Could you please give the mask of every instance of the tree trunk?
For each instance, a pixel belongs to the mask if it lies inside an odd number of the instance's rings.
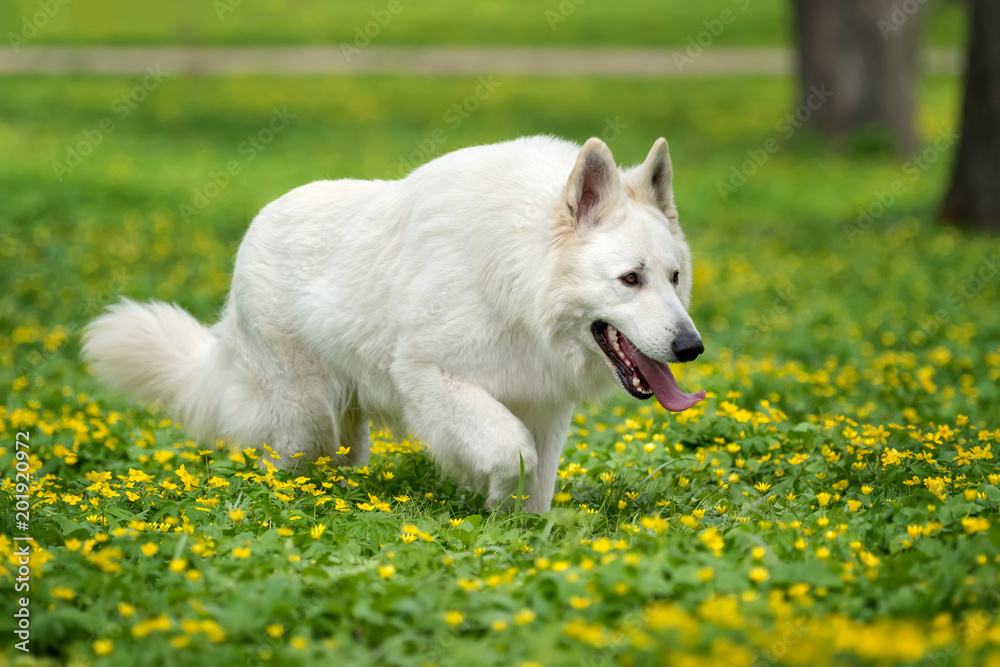
[[[887,138],[892,148],[904,155],[916,151],[917,143],[913,118],[915,92],[918,74],[920,37],[925,3],[914,0],[910,3],[893,0],[794,0],[794,10],[801,96],[800,119],[805,116],[813,127],[837,144],[858,133],[879,134]],[[820,105],[816,103],[818,90],[830,91],[829,99]]]
[[[951,186],[944,200],[939,216],[942,220],[968,227],[1000,232],[1000,3],[995,0],[973,0],[969,31],[969,43],[961,137],[953,172]]]

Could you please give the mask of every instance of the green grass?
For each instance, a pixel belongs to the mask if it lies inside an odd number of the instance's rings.
[[[790,40],[790,0],[704,0],[695,3],[682,0],[636,0],[612,3],[578,0],[479,2],[388,0],[363,1],[271,0],[255,3],[226,0],[164,3],[153,6],[117,0],[91,0],[84,4],[68,3],[41,24],[32,42],[42,44],[327,44],[354,43],[357,28],[365,32],[367,24],[380,17],[384,26],[372,25],[367,31],[377,45],[428,45],[451,44],[474,45],[635,46],[656,47],[685,45],[721,17],[729,24],[712,41],[717,46],[783,45]],[[936,46],[954,46],[964,43],[962,12],[958,3],[936,0],[929,23],[928,42]],[[39,9],[39,0],[17,0],[0,4],[0,26],[20,33],[24,16],[30,20]]]
[[[982,664],[996,649],[1000,482],[992,448],[998,438],[1000,359],[997,275],[986,271],[1000,243],[932,224],[952,154],[939,155],[918,173],[891,158],[861,150],[831,154],[803,132],[786,140],[777,126],[794,97],[787,81],[764,78],[670,81],[508,79],[456,128],[445,111],[474,92],[475,79],[325,78],[167,79],[123,119],[112,107],[137,79],[23,77],[0,79],[0,280],[0,465],[3,469],[0,615],[12,615],[15,431],[31,433],[32,532],[41,547],[31,564],[32,646],[37,660],[103,664],[447,665],[690,664]],[[441,127],[435,151],[545,131],[582,141],[611,123],[624,129],[608,142],[621,163],[639,162],[658,135],[671,141],[678,205],[697,263],[693,314],[709,349],[700,361],[677,371],[682,387],[710,390],[706,403],[674,416],[622,396],[603,406],[580,406],[560,470],[556,507],[548,516],[488,516],[479,497],[440,478],[415,443],[380,433],[370,467],[351,471],[311,466],[299,476],[257,469],[253,452],[233,456],[209,443],[192,443],[164,414],[102,389],[79,362],[78,333],[82,324],[120,296],[171,299],[208,321],[222,305],[238,240],[256,210],[289,188],[319,177],[385,177]],[[919,124],[926,141],[954,123],[959,90],[951,79],[930,79],[922,85]],[[107,117],[115,126],[80,165],[57,181],[52,165]],[[782,147],[724,201],[717,185],[772,136]],[[188,222],[179,208],[232,160],[241,173]],[[251,160],[238,147],[284,107],[296,118]],[[903,193],[861,235],[857,210],[879,201],[898,179]],[[7,659],[19,656],[6,639],[0,648]]]

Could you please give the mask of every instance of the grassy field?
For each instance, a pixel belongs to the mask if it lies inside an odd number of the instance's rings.
[[[1000,438],[1000,329],[996,240],[940,228],[931,222],[950,160],[958,87],[952,79],[930,79],[922,85],[919,125],[929,149],[907,165],[857,145],[833,154],[787,123],[793,90],[779,79],[647,81],[495,79],[490,92],[476,79],[320,78],[140,79],[0,78],[0,323],[0,466],[3,470],[0,616],[11,619],[18,595],[30,595],[32,660],[23,657],[6,634],[0,656],[27,664],[170,665],[311,665],[984,664],[999,653],[1000,476],[991,446]],[[707,354],[677,371],[682,387],[709,389],[709,400],[677,416],[627,398],[579,408],[561,467],[554,511],[543,517],[484,514],[482,499],[439,478],[415,442],[378,432],[371,466],[347,470],[318,465],[297,476],[256,467],[263,445],[233,455],[211,443],[189,441],[164,413],[102,390],[79,361],[79,327],[119,296],[170,299],[210,322],[223,303],[237,242],[256,209],[293,186],[327,176],[387,177],[456,146],[550,131],[576,140],[603,134],[621,163],[637,163],[660,134],[670,140],[681,216],[696,258],[693,318],[705,336]],[[30,433],[30,531],[39,546],[30,561],[30,592],[16,594],[15,433]],[[288,122],[274,135],[260,133],[276,115]],[[770,138],[781,148],[760,157]]]
[[[51,17],[33,18],[42,9],[39,0],[16,0],[0,3],[0,23],[7,31],[23,32],[25,18],[37,28],[33,43],[77,44],[82,43],[144,44],[328,44],[353,43],[361,31],[377,45],[429,45],[452,44],[480,45],[635,46],[685,46],[707,28],[716,46],[784,45],[790,38],[790,0],[634,0],[611,3],[582,0],[511,0],[507,2],[476,2],[393,0],[270,0],[254,3],[232,0],[163,3],[154,6],[119,0],[90,0],[84,4],[60,2]],[[962,12],[957,2],[934,0],[927,37],[934,46],[954,46],[964,42]]]

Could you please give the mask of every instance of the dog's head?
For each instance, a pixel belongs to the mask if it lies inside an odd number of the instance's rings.
[[[593,137],[582,147],[558,206],[559,245],[564,247],[565,276],[574,282],[565,286],[573,296],[576,323],[592,352],[602,356],[623,387],[634,396],[645,399],[655,395],[664,408],[682,412],[704,398],[704,392],[689,394],[680,391],[667,364],[692,361],[704,351],[700,335],[687,312],[692,286],[691,254],[678,222],[672,191],[672,168],[666,140],[658,138],[642,165],[620,172],[606,143]]]

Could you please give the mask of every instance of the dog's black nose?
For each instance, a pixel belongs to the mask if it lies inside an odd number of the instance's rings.
[[[672,344],[672,348],[676,356],[680,362],[688,362],[697,358],[700,354],[704,352],[704,347],[701,338],[695,333],[682,333],[675,338]]]

